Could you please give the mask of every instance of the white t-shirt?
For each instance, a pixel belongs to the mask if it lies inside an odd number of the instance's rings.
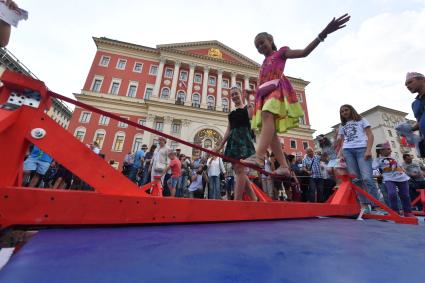
[[[338,132],[338,135],[343,136],[344,139],[343,148],[361,148],[367,146],[367,138],[365,128],[370,127],[370,125],[366,119],[363,118],[359,121],[349,121],[343,126],[341,125]]]

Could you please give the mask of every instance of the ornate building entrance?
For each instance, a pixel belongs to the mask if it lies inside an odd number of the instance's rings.
[[[208,149],[212,149],[216,147],[216,146],[220,144],[223,138],[216,130],[210,129],[205,129],[201,130],[195,135],[194,140],[194,144],[201,146]],[[199,150],[193,148],[192,155],[199,154]],[[204,154],[206,153],[201,153]]]

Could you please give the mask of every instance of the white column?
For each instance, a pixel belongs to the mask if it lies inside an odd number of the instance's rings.
[[[222,80],[223,70],[218,70],[217,88],[216,105],[216,109],[217,111],[221,111],[222,109]]]
[[[205,108],[207,107],[207,103],[208,87],[208,82],[209,68],[210,67],[206,66],[204,68],[203,82],[202,95],[201,104],[201,108]]]
[[[165,58],[160,57],[160,63],[158,68],[157,75],[155,82],[155,84],[153,94],[152,96],[155,97],[159,97],[159,94],[160,86],[163,74],[163,71],[165,63]]]
[[[188,83],[187,93],[185,105],[191,106],[192,100],[193,83],[195,67],[195,64],[191,63],[193,64],[190,64],[190,68],[189,72]]]
[[[189,138],[191,138],[190,136],[191,132],[193,136],[192,130],[190,128],[191,121],[189,120],[184,119],[182,120],[181,139],[191,142],[193,142],[194,141]],[[188,146],[181,144],[179,146],[184,154],[188,156],[192,156],[192,148]]]
[[[164,118],[164,122],[163,133],[171,135],[171,126],[173,119],[171,116],[165,116]]]
[[[236,86],[236,74],[237,73],[233,72],[231,74],[231,87]]]
[[[149,148],[152,143],[152,134],[149,132],[148,131],[144,131],[143,138],[143,143],[147,144]],[[154,124],[155,116],[150,114],[149,113],[146,119],[146,126],[150,128],[154,128]]]
[[[233,72],[231,74],[231,89],[234,86],[236,86],[236,74],[237,73]],[[232,110],[236,108],[235,107],[231,99],[231,96],[228,97],[230,97],[229,106],[231,112]]]
[[[250,76],[246,75],[244,77],[244,88],[245,90],[250,88],[249,85],[249,77]]]
[[[173,101],[175,100],[176,94],[177,84],[179,76],[179,71],[181,62],[180,61],[176,61],[175,64],[173,75],[171,90],[170,96],[170,100]]]

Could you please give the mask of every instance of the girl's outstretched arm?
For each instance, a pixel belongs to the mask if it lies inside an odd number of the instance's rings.
[[[307,56],[320,44],[318,43],[323,42],[327,35],[345,27],[347,22],[350,20],[350,16],[347,14],[345,14],[337,19],[333,18],[332,20],[325,28],[308,46],[303,49],[298,49],[294,50],[288,49],[283,55],[285,59],[302,58]]]

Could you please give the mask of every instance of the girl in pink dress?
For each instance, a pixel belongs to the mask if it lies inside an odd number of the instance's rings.
[[[286,59],[302,58],[307,56],[331,33],[341,28],[345,27],[345,23],[349,21],[350,17],[346,14],[336,19],[334,18],[326,27],[306,48],[297,50],[292,50],[288,47],[283,47],[278,50],[277,49],[272,36],[266,32],[260,33],[255,37],[255,45],[259,53],[263,54],[265,58],[260,70],[258,86],[255,98],[254,112],[251,123],[252,129],[260,132],[257,149],[255,154],[241,161],[246,164],[250,164],[262,168],[264,167],[264,157],[267,150],[270,147],[280,165],[273,173],[277,175],[288,175],[290,174],[286,160],[284,157],[280,141],[277,134],[286,132],[292,128],[298,127],[299,117],[303,117],[304,113],[293,88],[288,79],[283,75]]]

